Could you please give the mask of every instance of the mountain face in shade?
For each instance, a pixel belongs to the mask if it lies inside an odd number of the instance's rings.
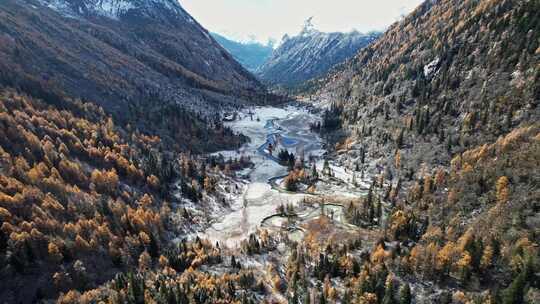
[[[369,34],[363,34],[358,32],[344,33],[324,33],[317,30],[308,22],[303,30],[299,35],[292,37],[286,35],[283,39],[281,44],[274,52],[269,60],[255,72],[265,82],[272,85],[281,85],[287,87],[292,87],[300,84],[310,79],[321,76],[328,72],[334,66],[341,63],[350,58],[362,48],[366,46],[378,37],[379,33]]]
[[[273,50],[273,45],[265,45],[255,42],[251,42],[245,43],[234,41],[216,33],[212,33],[213,38],[222,46],[240,63],[248,70],[254,72],[267,61],[272,54]]]
[[[73,17],[82,16],[98,15],[118,19],[127,14],[131,11],[145,14],[148,16],[158,17],[164,13],[175,15],[180,18],[194,21],[180,6],[177,0],[36,0],[46,6],[62,13]]]
[[[55,87],[73,97],[78,97],[97,102],[107,110],[119,114],[124,113],[128,105],[134,102],[159,101],[164,104],[178,104],[187,109],[199,112],[216,110],[225,105],[238,106],[265,94],[265,88],[226,52],[175,0],[8,0],[0,2],[0,66],[8,79],[30,78],[49,87]]]

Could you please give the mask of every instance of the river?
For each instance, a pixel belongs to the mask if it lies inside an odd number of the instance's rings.
[[[236,120],[225,123],[228,127],[249,137],[251,141],[235,151],[223,151],[216,153],[228,158],[237,158],[243,155],[249,156],[254,164],[253,168],[246,169],[237,173],[242,182],[244,188],[240,195],[233,198],[233,202],[228,210],[222,214],[216,215],[210,227],[203,232],[199,236],[234,248],[260,227],[264,220],[274,215],[278,206],[290,204],[297,207],[307,195],[302,193],[291,193],[272,187],[270,181],[283,176],[287,174],[287,168],[279,164],[276,157],[279,150],[286,149],[296,155],[304,155],[306,160],[311,156],[319,161],[317,167],[322,168],[322,157],[324,153],[322,142],[318,134],[310,130],[310,123],[320,120],[319,116],[303,108],[289,106],[284,108],[272,107],[263,107],[253,108],[248,112],[240,113]],[[334,192],[355,196],[364,193],[364,191],[352,194],[339,187]],[[333,210],[332,214],[336,213],[336,217],[343,218],[341,210]],[[275,147],[273,155],[269,154],[268,147],[270,143]],[[314,211],[303,209],[312,219]],[[334,168],[337,172],[341,172],[339,168]],[[346,179],[347,174],[343,172],[342,174]],[[337,209],[334,205],[331,209]]]

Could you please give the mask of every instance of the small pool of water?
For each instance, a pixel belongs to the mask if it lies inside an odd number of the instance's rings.
[[[297,139],[285,137],[283,135],[280,139],[280,143],[284,146],[287,147],[291,147],[295,146],[300,142]]]

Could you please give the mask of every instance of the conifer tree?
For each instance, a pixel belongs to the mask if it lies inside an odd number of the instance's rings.
[[[400,289],[400,296],[399,304],[411,304],[412,298],[410,287],[408,283],[405,283]]]

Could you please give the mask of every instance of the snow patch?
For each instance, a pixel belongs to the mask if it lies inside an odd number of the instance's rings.
[[[430,78],[434,73],[435,72],[440,61],[440,59],[441,58],[437,57],[435,59],[426,65],[424,67],[424,75],[426,78]]]
[[[38,0],[41,4],[54,10],[66,16],[71,17],[84,14],[86,12],[113,19],[118,19],[123,15],[133,9],[144,9],[149,10],[161,7],[173,12],[178,15],[181,16],[189,22],[194,23],[191,17],[184,11],[176,0],[86,0],[73,3],[73,1],[67,0]]]

